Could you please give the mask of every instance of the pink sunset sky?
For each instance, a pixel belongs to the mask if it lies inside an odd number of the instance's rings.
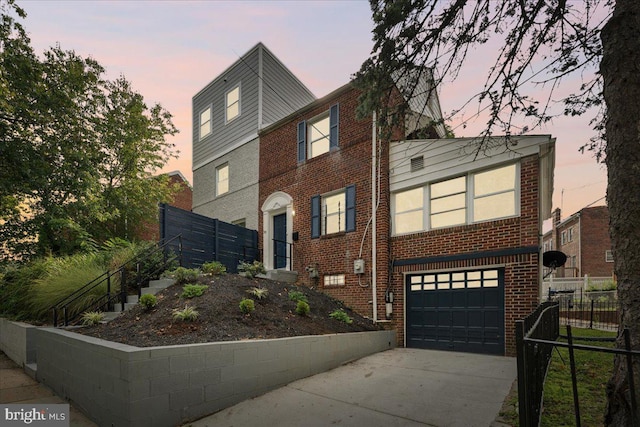
[[[28,14],[24,24],[37,54],[58,43],[61,47],[95,59],[106,68],[108,78],[115,79],[122,73],[149,104],[157,102],[173,114],[173,121],[180,132],[170,139],[180,152],[179,158],[171,161],[162,171],[179,170],[192,181],[191,97],[258,42],[262,42],[319,98],[347,82],[369,55],[372,47],[371,32],[373,26],[368,1],[110,1],[17,1]],[[588,124],[590,117],[573,118],[561,117],[535,132],[553,135],[556,139],[556,162],[553,207],[562,207],[563,218],[588,205],[603,205],[606,192],[606,169],[589,154],[581,154],[578,150],[593,134]],[[488,45],[485,52],[474,52],[458,79],[439,88],[440,101],[445,115],[460,108],[482,85],[493,47]],[[464,129],[459,118],[450,122],[457,136],[475,136],[482,128],[485,120],[470,121]],[[464,116],[472,117],[478,109],[472,101]]]

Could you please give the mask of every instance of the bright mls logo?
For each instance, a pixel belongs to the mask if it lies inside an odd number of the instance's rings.
[[[19,426],[31,425],[45,427],[69,427],[69,404],[53,404],[49,405],[45,404],[30,405],[12,404],[10,405],[0,405],[0,427]]]

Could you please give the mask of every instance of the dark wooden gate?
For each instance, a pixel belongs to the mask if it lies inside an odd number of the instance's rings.
[[[239,261],[252,262],[258,258],[258,238],[257,231],[224,222],[165,204],[160,204],[160,236],[163,242],[181,234],[182,254],[182,265],[188,268],[195,268],[201,266],[204,262],[218,261],[225,265],[229,273],[236,273]],[[179,245],[176,238],[174,245]]]

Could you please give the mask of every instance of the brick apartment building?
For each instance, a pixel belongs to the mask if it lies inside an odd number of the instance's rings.
[[[583,277],[587,275],[591,277],[614,277],[614,268],[609,231],[609,215],[607,206],[596,206],[584,208],[561,221],[561,209],[554,210],[553,214],[552,229],[543,235],[543,251],[557,250],[567,254],[567,261],[563,267],[556,269],[555,277]]]

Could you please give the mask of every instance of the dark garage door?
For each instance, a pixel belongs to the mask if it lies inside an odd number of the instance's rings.
[[[407,347],[494,354],[504,354],[504,269],[488,269],[482,270],[411,274],[406,276],[407,313],[406,318],[406,343]]]

